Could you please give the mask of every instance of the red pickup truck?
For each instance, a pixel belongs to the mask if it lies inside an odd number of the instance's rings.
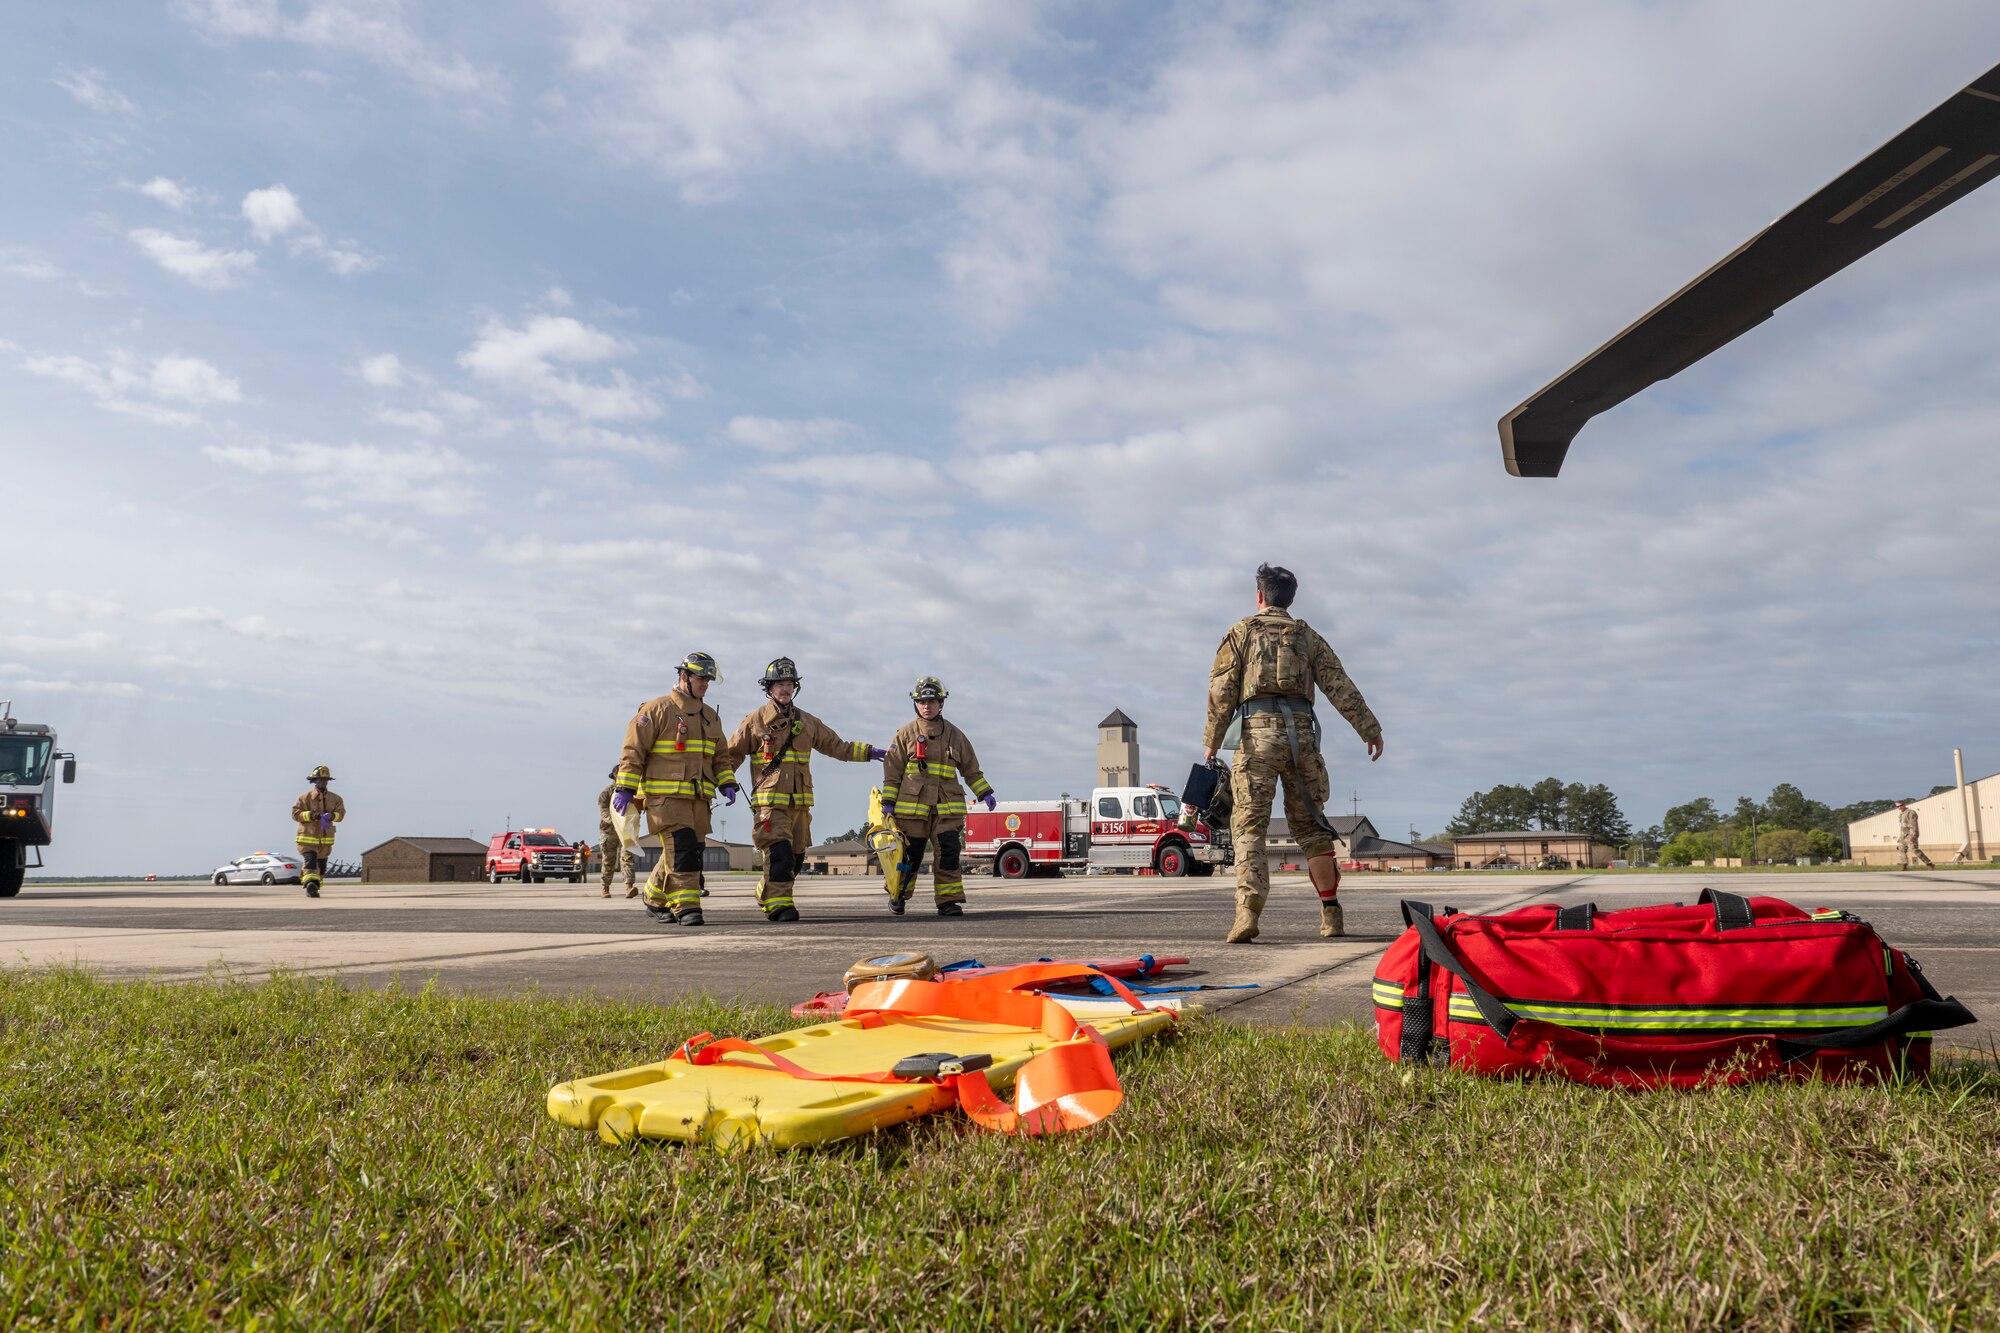
[[[552,829],[531,829],[492,835],[484,863],[489,881],[496,884],[507,878],[518,878],[523,885],[555,878],[566,878],[572,883],[581,883],[584,874],[577,852]]]

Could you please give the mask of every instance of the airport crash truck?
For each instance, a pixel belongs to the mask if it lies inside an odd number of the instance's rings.
[[[1233,862],[1228,828],[1213,828],[1198,818],[1185,830],[1178,825],[1181,803],[1166,787],[1154,786],[1096,788],[1088,800],[1066,796],[1046,801],[1004,801],[993,812],[975,808],[967,816],[965,855],[970,863],[990,858],[993,874],[1006,879],[1058,875],[1067,870],[1152,870],[1163,876],[1210,875]]]
[[[493,835],[490,841],[485,864],[489,882],[497,884],[504,879],[518,878],[522,885],[566,877],[570,883],[580,883],[584,875],[579,854],[551,828],[514,831]]]
[[[11,714],[11,704],[0,700],[0,899],[18,895],[25,881],[30,848],[35,852],[32,868],[42,867],[40,848],[52,842],[54,792],[59,760],[62,783],[74,783],[76,770],[75,755],[57,750],[57,736],[48,725],[17,721]]]

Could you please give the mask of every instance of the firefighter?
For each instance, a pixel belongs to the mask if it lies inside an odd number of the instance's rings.
[[[610,898],[614,875],[622,865],[627,898],[637,897],[639,891],[636,882],[634,857],[631,849],[625,846],[612,821],[611,810],[619,773],[615,765],[610,772],[608,784],[600,793],[598,800],[600,815],[600,851],[602,863],[602,897]]]
[[[795,698],[803,683],[793,659],[781,657],[769,663],[760,681],[769,702],[745,716],[730,743],[731,762],[749,759],[751,777],[748,800],[751,809],[754,846],[763,854],[764,870],[758,891],[758,903],[770,922],[795,922],[800,919],[792,887],[810,839],[811,812],[814,800],[809,758],[814,750],[845,763],[884,759],[888,752],[864,742],[846,742],[819,718],[796,707]]]
[[[310,788],[293,803],[292,816],[297,826],[296,843],[302,862],[302,884],[308,898],[318,898],[335,839],[335,825],[344,820],[345,808],[343,798],[327,789],[332,777],[327,765],[314,767],[309,776]]]
[[[962,778],[990,811],[996,805],[996,797],[984,777],[968,737],[941,715],[948,693],[936,677],[921,678],[909,693],[917,717],[898,731],[885,757],[881,797],[883,814],[893,818],[906,843],[905,864],[911,877],[921,863],[928,843],[935,840],[934,893],[938,914],[948,917],[961,916],[965,897],[961,864],[966,809]],[[891,896],[890,912],[903,915],[905,898]],[[914,894],[914,880],[905,878],[905,895]]]
[[[1233,625],[1213,659],[1203,757],[1213,760],[1234,717],[1241,719],[1241,738],[1231,784],[1231,826],[1237,877],[1237,911],[1227,942],[1246,943],[1254,940],[1269,888],[1266,842],[1273,803],[1281,778],[1289,828],[1299,842],[1321,909],[1321,936],[1344,936],[1344,912],[1336,897],[1339,880],[1334,831],[1323,810],[1331,784],[1319,744],[1321,731],[1312,707],[1315,684],[1360,734],[1372,762],[1383,754],[1382,728],[1326,641],[1306,623],[1289,615],[1298,580],[1289,570],[1262,564],[1257,571],[1257,613]]]
[[[711,805],[718,790],[730,806],[739,794],[732,755],[717,712],[702,700],[711,685],[721,679],[713,657],[692,651],[680,663],[676,690],[645,703],[628,725],[611,805],[621,815],[642,794],[649,832],[660,836],[662,854],[644,886],[644,905],[655,919],[692,927],[703,925],[701,876],[705,839],[711,829]]]

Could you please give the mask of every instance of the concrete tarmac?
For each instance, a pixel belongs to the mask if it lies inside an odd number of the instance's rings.
[[[925,883],[903,919],[889,915],[878,879],[809,876],[799,885],[800,924],[771,924],[757,910],[750,876],[712,876],[701,929],[656,924],[633,899],[600,897],[597,884],[330,885],[316,903],[295,886],[28,885],[17,899],[0,901],[0,965],[79,964],[111,978],[189,979],[218,972],[253,979],[277,969],[340,975],[362,985],[438,983],[479,992],[580,992],[647,1001],[692,993],[787,1004],[839,986],[845,968],[866,955],[920,949],[936,959],[1010,963],[1046,957],[1183,955],[1194,961],[1182,977],[1219,985],[1256,981],[1261,989],[1211,991],[1204,1002],[1231,1019],[1271,1024],[1371,1021],[1368,984],[1374,961],[1401,929],[1397,900],[1406,896],[1466,910],[1496,911],[1534,901],[1594,902],[1603,910],[1661,901],[1693,901],[1704,884],[1855,912],[1916,957],[1943,993],[1955,994],[1986,1021],[1939,1037],[1955,1044],[1992,1046],[2000,1033],[2000,870],[1913,873],[1349,875],[1341,886],[1350,937],[1320,940],[1315,900],[1304,876],[1276,876],[1261,940],[1243,947],[1222,943],[1233,913],[1231,881],[1114,876],[1004,882],[973,877],[966,916],[938,918]]]

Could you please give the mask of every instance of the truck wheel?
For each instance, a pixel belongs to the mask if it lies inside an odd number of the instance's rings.
[[[12,898],[19,894],[25,879],[25,862],[18,844],[11,841],[0,841],[0,898]]]
[[[1186,848],[1178,843],[1168,843],[1159,850],[1156,860],[1158,873],[1164,877],[1182,877],[1188,873],[1189,859]]]
[[[996,862],[996,873],[999,877],[1012,880],[1027,878],[1033,869],[1032,863],[1025,850],[1017,846],[1009,846],[999,853]]]
[[[501,876],[497,869],[488,869],[488,878],[489,884],[496,885],[501,882]]]

